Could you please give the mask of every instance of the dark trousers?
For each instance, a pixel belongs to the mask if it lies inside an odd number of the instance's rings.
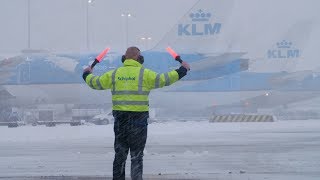
[[[114,126],[115,139],[114,144],[115,156],[113,164],[113,180],[125,180],[125,166],[128,153],[130,149],[131,161],[131,176],[132,180],[142,180],[143,168],[143,153],[145,146],[147,138],[147,127],[148,123],[147,120],[149,116],[149,112],[139,112],[117,111],[113,111],[113,115],[115,119]]]

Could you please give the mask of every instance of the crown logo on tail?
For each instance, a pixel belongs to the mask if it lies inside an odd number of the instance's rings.
[[[190,13],[190,15],[189,15],[192,21],[209,21],[209,20],[211,17],[212,16],[211,13],[206,13],[202,10],[200,9],[195,13]]]
[[[284,40],[281,42],[276,43],[276,44],[278,48],[290,48],[292,44],[292,42],[291,42]]]

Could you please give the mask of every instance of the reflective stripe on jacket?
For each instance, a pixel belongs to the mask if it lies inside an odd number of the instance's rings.
[[[179,76],[176,70],[171,71],[166,73],[159,74],[151,70],[144,68],[139,62],[129,59],[124,62],[124,66],[111,71],[106,72],[101,76],[95,76],[92,74],[88,75],[85,80],[88,85],[92,88],[98,90],[111,89],[112,96],[113,110],[126,111],[130,111],[141,112],[149,110],[149,100],[148,96],[151,89],[159,88],[170,85],[179,80]]]

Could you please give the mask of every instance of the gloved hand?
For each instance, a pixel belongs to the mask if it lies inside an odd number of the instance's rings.
[[[89,73],[92,73],[93,70],[92,70],[91,66],[89,66],[83,70],[84,74],[85,72]]]
[[[190,70],[190,66],[187,62],[183,61],[182,60],[181,66],[182,66],[188,70],[189,72]]]

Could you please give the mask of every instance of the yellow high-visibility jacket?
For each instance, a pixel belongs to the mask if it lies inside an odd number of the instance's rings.
[[[148,96],[151,90],[153,89],[171,85],[180,79],[177,71],[173,70],[167,73],[159,74],[151,70],[145,68],[138,62],[132,59],[128,59],[124,61],[124,66],[107,72],[100,76],[95,76],[92,74],[90,74],[85,77],[85,81],[90,87],[94,89],[99,90],[111,89],[112,96],[113,110],[124,111],[144,112],[149,110],[149,100]]]

